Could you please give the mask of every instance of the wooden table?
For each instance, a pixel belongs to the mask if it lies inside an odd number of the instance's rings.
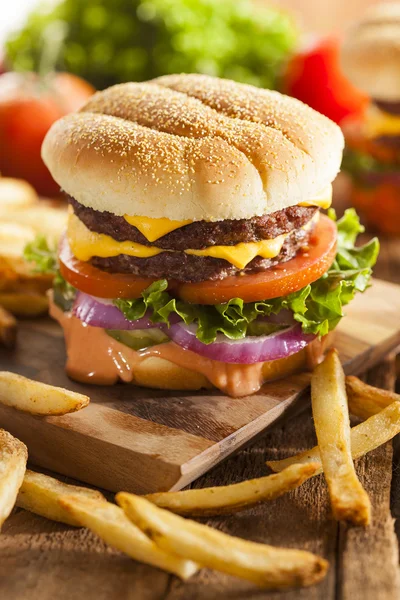
[[[0,599],[5,600],[210,600],[258,598],[264,600],[394,600],[400,597],[398,562],[398,545],[393,518],[400,517],[400,452],[395,452],[394,475],[392,480],[392,444],[388,443],[357,462],[357,471],[372,500],[373,510],[373,525],[366,530],[339,525],[331,519],[326,487],[322,476],[312,479],[299,489],[273,502],[231,516],[208,519],[208,523],[229,533],[261,542],[308,549],[329,558],[331,566],[327,577],[320,585],[305,590],[276,593],[260,591],[246,582],[204,569],[185,584],[160,571],[135,562],[104,545],[95,535],[84,529],[72,529],[17,509],[4,525],[0,540]],[[316,443],[309,411],[287,423],[277,426],[255,444],[219,466],[196,482],[197,486],[221,485],[266,474],[265,461],[270,458],[287,456]],[[400,239],[382,239],[382,251],[375,273],[377,277],[400,283]],[[393,357],[366,375],[369,382],[387,388],[393,388],[395,381],[395,363]]]

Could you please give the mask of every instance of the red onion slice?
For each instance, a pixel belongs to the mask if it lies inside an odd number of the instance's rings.
[[[150,329],[149,328],[159,327],[159,325],[152,322],[147,315],[135,321],[128,320],[118,308],[112,304],[112,301],[97,298],[82,292],[78,292],[72,311],[74,315],[86,324],[94,327],[98,327],[106,329],[121,330]]]
[[[186,349],[190,350],[207,358],[227,363],[248,364],[275,360],[287,357],[305,348],[316,336],[302,333],[301,326],[297,324],[272,334],[264,336],[250,336],[240,340],[229,340],[222,334],[218,334],[216,341],[210,344],[204,344],[196,338],[196,326],[177,324],[164,331],[175,343]]]
[[[291,321],[286,328],[272,334],[259,336],[249,336],[241,340],[229,340],[222,334],[218,334],[216,341],[210,344],[205,344],[196,338],[197,324],[187,326],[181,321],[177,323],[174,318],[169,329],[165,324],[153,323],[147,315],[135,321],[128,320],[123,314],[111,301],[97,298],[79,291],[74,304],[73,314],[87,325],[113,330],[130,330],[160,328],[176,343],[182,347],[205,357],[222,362],[242,364],[250,364],[284,358],[299,351],[309,344],[316,336],[302,333],[300,325],[289,319],[290,315],[285,313],[278,316],[262,318],[259,319],[274,322]]]

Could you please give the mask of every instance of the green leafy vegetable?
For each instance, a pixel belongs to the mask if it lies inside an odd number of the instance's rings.
[[[152,321],[169,324],[170,314],[178,314],[187,325],[195,322],[197,326],[197,339],[207,344],[215,341],[217,334],[221,333],[231,339],[240,339],[253,332],[251,324],[257,317],[276,314],[285,309],[292,311],[294,319],[300,323],[304,332],[322,336],[333,330],[343,316],[343,307],[351,301],[356,292],[363,292],[368,287],[371,273],[379,252],[379,241],[375,239],[360,247],[353,246],[358,234],[364,230],[354,209],[348,209],[343,217],[337,222],[338,234],[338,248],[335,260],[328,272],[315,282],[298,291],[287,296],[259,302],[246,303],[239,298],[235,298],[226,303],[213,306],[192,304],[171,297],[167,291],[167,280],[158,280],[143,292],[141,298],[133,300],[118,299],[113,302],[129,320],[135,320],[143,317],[147,310],[152,311]],[[335,212],[330,210],[329,217],[336,220]]]
[[[27,244],[24,250],[24,259],[28,262],[34,263],[33,270],[34,272],[46,274],[56,272],[58,263],[57,260],[57,252],[55,246],[50,246],[48,241],[44,235],[38,235],[33,242]]]
[[[124,81],[141,81],[169,73],[196,72],[229,78],[263,87],[275,87],[283,65],[296,45],[298,35],[294,20],[289,13],[274,6],[257,6],[250,0],[61,0],[61,2],[44,2],[34,10],[21,30],[12,34],[6,45],[6,56],[8,64],[15,69],[29,71],[38,70],[43,57],[44,41],[52,38],[55,23],[66,28],[66,38],[56,66],[58,70],[68,71],[84,77],[99,89]]]
[[[33,272],[45,274],[53,274],[54,278],[53,282],[54,300],[57,305],[65,311],[69,310],[72,306],[76,293],[75,288],[68,283],[62,276],[58,268],[57,250],[56,246],[51,246],[45,236],[39,234],[31,243],[27,244],[24,250],[24,259],[28,262],[33,264]]]
[[[64,312],[71,310],[75,299],[76,293],[76,289],[63,278],[59,270],[57,270],[53,283],[53,297],[54,301]]]
[[[370,181],[374,176],[396,174],[399,170],[399,166],[395,163],[387,163],[380,161],[369,154],[354,149],[346,148],[344,154],[341,168],[352,176],[357,181],[367,186],[367,187],[373,185]]]

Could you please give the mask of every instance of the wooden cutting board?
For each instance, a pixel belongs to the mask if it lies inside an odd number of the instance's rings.
[[[56,324],[48,319],[21,322],[17,349],[11,353],[1,350],[0,355],[0,370],[11,370],[41,381],[83,392],[91,397],[91,404],[80,412],[60,417],[34,417],[0,405],[0,426],[8,430],[27,444],[31,463],[111,491],[125,490],[141,493],[182,488],[261,433],[282,416],[297,410],[309,383],[309,373],[266,384],[256,395],[238,399],[228,398],[218,391],[189,393],[148,390],[122,384],[110,387],[90,386],[74,383],[64,373],[65,352],[62,332]],[[347,316],[342,321],[336,333],[334,342],[339,351],[347,373],[360,373],[380,361],[384,355],[400,344],[400,286],[377,280],[364,295],[358,295],[346,309]]]

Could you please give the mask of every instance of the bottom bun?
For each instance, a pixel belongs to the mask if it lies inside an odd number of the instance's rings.
[[[168,390],[194,391],[202,389],[215,389],[214,385],[201,373],[185,368],[159,357],[150,357],[135,367],[133,384],[144,387]],[[275,380],[306,370],[312,370],[322,359],[325,351],[331,340],[331,336],[326,336],[322,340],[316,339],[301,351],[286,358],[265,362],[262,367],[262,377],[264,382]]]

